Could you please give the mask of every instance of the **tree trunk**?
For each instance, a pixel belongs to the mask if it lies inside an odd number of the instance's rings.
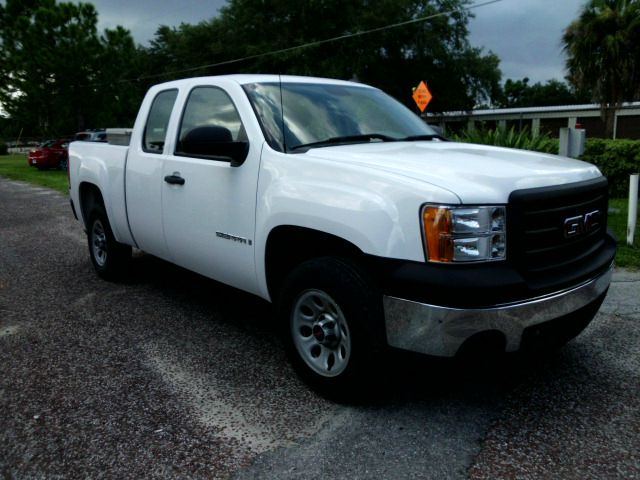
[[[616,112],[620,105],[602,104],[601,107],[601,119],[603,120],[605,127],[605,134],[606,138],[613,138],[615,117]]]

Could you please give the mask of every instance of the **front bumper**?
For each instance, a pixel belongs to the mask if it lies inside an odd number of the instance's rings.
[[[603,273],[577,286],[531,299],[484,308],[457,308],[427,304],[390,296],[384,296],[385,324],[388,344],[393,347],[436,356],[453,357],[465,341],[480,332],[497,331],[503,334],[506,342],[505,351],[519,350],[524,330],[529,327],[547,322],[570,314],[600,300],[610,285],[613,267],[612,266]]]

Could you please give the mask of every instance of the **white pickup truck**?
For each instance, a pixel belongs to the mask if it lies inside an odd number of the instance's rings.
[[[595,315],[609,287],[616,243],[607,232],[607,181],[595,166],[571,159],[537,153],[445,141],[413,113],[378,89],[355,83],[327,79],[265,75],[236,75],[179,80],[151,87],[142,104],[128,146],[74,141],[69,148],[70,193],[73,210],[87,232],[90,257],[98,274],[109,280],[125,274],[133,247],[278,304],[279,324],[293,365],[306,381],[325,394],[344,393],[379,374],[389,347],[451,358],[471,345],[511,352],[549,342],[563,343],[579,333]]]

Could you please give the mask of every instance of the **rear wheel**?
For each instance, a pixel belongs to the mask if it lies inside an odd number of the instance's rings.
[[[342,401],[356,400],[385,377],[383,356],[384,344],[381,297],[356,265],[346,260],[332,257],[324,257],[305,262],[296,268],[286,280],[279,304],[280,319],[288,354],[296,371],[309,385],[320,393],[332,399]]]
[[[88,244],[91,261],[98,275],[108,280],[118,280],[124,278],[128,272],[131,256],[131,247],[120,243],[116,241],[110,226],[104,207],[100,205],[95,205],[92,209],[89,215],[88,230]]]

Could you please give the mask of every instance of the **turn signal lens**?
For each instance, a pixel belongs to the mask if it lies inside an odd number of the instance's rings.
[[[460,207],[438,206],[424,206],[422,214],[422,222],[425,242],[426,258],[432,262],[471,262],[503,260],[506,256],[506,245],[505,208],[500,206]]]
[[[452,225],[451,212],[449,209],[442,207],[426,207],[423,211],[423,223],[429,261],[442,262],[450,262],[453,258],[453,244],[451,236]]]

